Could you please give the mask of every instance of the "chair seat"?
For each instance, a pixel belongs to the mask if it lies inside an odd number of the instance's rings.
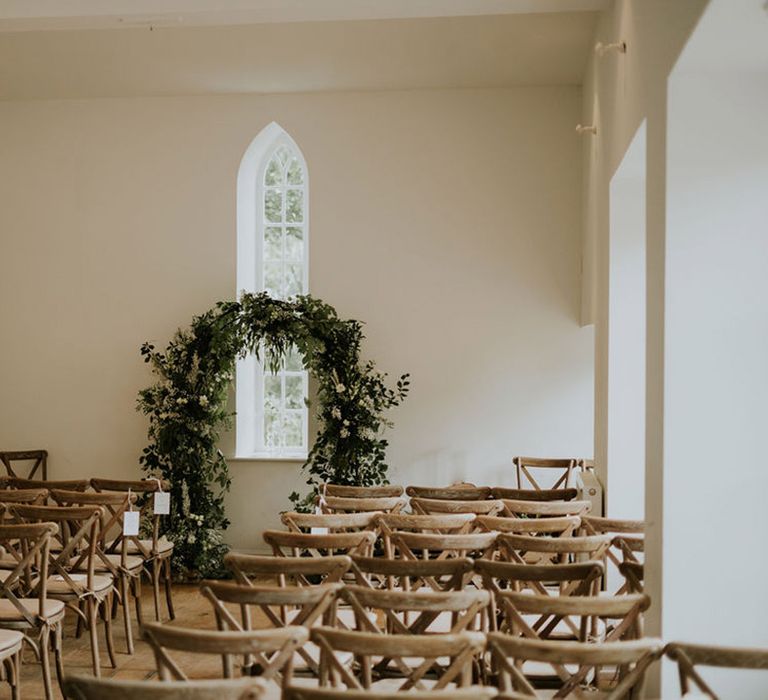
[[[47,578],[47,589],[49,595],[75,595],[74,591],[67,581],[60,575],[54,575]],[[106,592],[113,586],[114,580],[111,574],[100,574],[93,577],[93,591],[96,593]],[[83,573],[71,573],[70,577],[75,583],[85,587],[87,580],[87,575]]]
[[[157,548],[158,554],[163,554],[172,552],[174,545],[164,536],[159,538]],[[127,544],[127,553],[134,554],[141,552],[135,541],[129,541]],[[151,552],[153,543],[152,539],[140,539],[141,544],[146,550]]]
[[[14,604],[9,599],[0,599],[0,624],[4,622],[23,621],[24,617]],[[44,608],[44,616],[50,620],[63,614],[65,610],[65,606],[64,602],[59,600],[47,599]],[[39,601],[35,598],[22,598],[17,600],[23,607],[33,615],[37,615],[39,611]]]
[[[2,629],[0,632],[0,655],[12,654],[21,649],[24,637],[21,632],[14,630],[8,630]]]
[[[143,559],[139,556],[126,556],[126,567],[129,571],[133,571],[141,569],[144,563]],[[115,567],[119,567],[121,564],[121,554],[107,554],[106,557]],[[101,559],[98,558],[94,563],[94,570],[97,572],[109,571],[106,565]]]

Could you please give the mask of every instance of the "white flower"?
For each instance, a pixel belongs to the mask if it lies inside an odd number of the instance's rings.
[[[346,428],[347,427],[350,425],[349,421],[345,419],[343,422],[343,424]]]
[[[360,431],[361,436],[365,439],[371,440],[375,438],[375,432],[370,428],[365,428]]]
[[[335,389],[338,394],[343,394],[346,389],[345,385],[341,383],[337,383]]]
[[[206,407],[209,403],[208,397],[205,395],[201,395],[199,398],[199,404],[204,407]]]
[[[341,412],[339,408],[338,407],[334,407],[331,412],[332,417],[337,420],[341,419]]]
[[[192,544],[196,542],[196,535],[193,533],[191,533],[188,537],[188,541],[191,545]]]
[[[340,435],[342,438],[346,438],[349,436],[349,432],[347,428],[342,428],[340,431]]]

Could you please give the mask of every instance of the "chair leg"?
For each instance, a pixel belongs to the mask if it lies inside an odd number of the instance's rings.
[[[81,637],[83,629],[84,621],[82,615],[78,615],[76,623],[75,637],[78,639]],[[86,614],[85,608],[85,604],[81,599],[78,603],[78,608],[81,613]]]
[[[49,654],[51,631],[50,627],[43,625],[38,641],[42,676],[44,689],[44,693],[46,700],[53,700],[50,660]]]
[[[127,653],[131,655],[134,653],[134,647],[130,612],[128,576],[123,573],[120,577],[120,591],[122,602],[123,616],[126,640]]]
[[[132,577],[130,582],[136,613],[137,622],[140,629],[143,624],[143,614],[141,598],[141,573],[138,576]]]
[[[112,668],[117,668],[117,666],[114,651],[114,644],[112,630],[112,601],[114,594],[114,590],[108,594],[108,596],[101,602],[103,614],[105,634],[107,650]]]
[[[53,635],[54,655],[58,682],[62,697],[64,692],[63,689],[64,671],[63,662],[63,620],[55,626]]]
[[[91,650],[93,671],[96,678],[101,677],[98,640],[97,630],[98,622],[98,611],[99,601],[92,597],[88,597],[86,603]]]
[[[153,559],[151,567],[151,571],[153,590],[153,595],[156,621],[161,622],[160,605],[160,569],[162,565],[161,561],[158,559]]]
[[[175,619],[175,614],[172,597],[172,580],[171,559],[169,557],[164,560],[164,580],[166,600],[170,621]]]

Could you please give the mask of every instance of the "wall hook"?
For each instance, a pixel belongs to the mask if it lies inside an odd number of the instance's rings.
[[[595,46],[595,52],[599,57],[603,57],[606,54],[612,52],[625,54],[627,50],[627,45],[625,41],[619,41],[605,44],[599,41]]]
[[[597,135],[597,128],[595,124],[590,125],[586,125],[578,124],[575,130],[578,135]]]

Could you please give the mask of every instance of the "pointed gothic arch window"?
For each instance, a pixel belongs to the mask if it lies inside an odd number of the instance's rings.
[[[277,298],[288,298],[309,292],[308,247],[308,176],[306,163],[299,147],[281,127],[273,122],[256,137],[244,155],[238,175],[237,208],[238,248],[237,252],[238,290],[255,292],[264,291]],[[236,390],[237,417],[236,450],[238,457],[287,458],[305,459],[308,448],[308,413],[305,401],[308,389],[308,377],[298,353],[290,353],[279,372],[272,375],[251,356],[238,363]]]

